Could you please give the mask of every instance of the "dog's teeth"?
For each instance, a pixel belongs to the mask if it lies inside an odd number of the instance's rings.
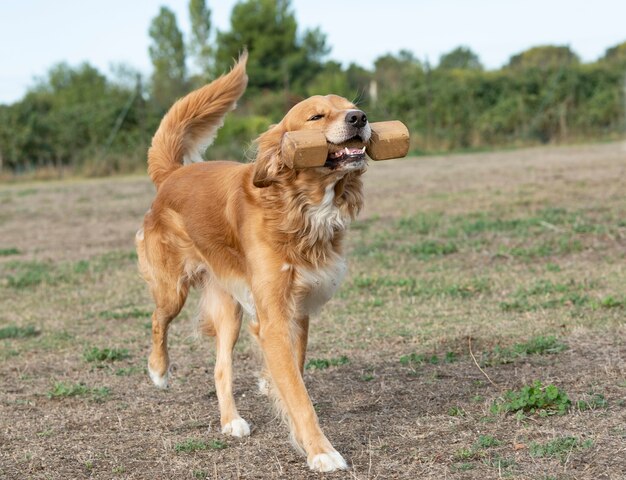
[[[348,147],[345,147],[344,149],[344,153],[347,155],[351,154],[350,153],[350,149],[349,151]]]

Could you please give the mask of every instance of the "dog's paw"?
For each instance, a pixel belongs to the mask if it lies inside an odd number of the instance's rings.
[[[343,457],[336,451],[331,451],[333,452],[319,454],[315,455],[308,463],[309,468],[314,471],[323,472],[331,472],[337,470],[344,470],[349,467]]]
[[[222,433],[236,437],[242,437],[250,435],[250,428],[248,424],[244,419],[240,418],[236,418],[230,422],[225,425],[222,429]]]
[[[166,371],[165,375],[161,375],[155,371],[148,365],[148,370],[150,378],[155,386],[161,389],[165,389],[168,387],[169,371]]]

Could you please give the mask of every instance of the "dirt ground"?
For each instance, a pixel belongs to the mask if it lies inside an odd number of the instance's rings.
[[[244,330],[235,352],[235,394],[241,415],[252,425],[251,437],[239,440],[221,435],[213,380],[214,350],[212,340],[195,336],[192,320],[198,297],[193,295],[170,331],[170,353],[175,366],[170,388],[163,392],[151,385],[145,370],[150,340],[151,298],[136,269],[132,240],[155,191],[146,176],[0,185],[0,478],[7,479],[187,479],[275,478],[382,479],[625,479],[626,470],[626,143],[413,158],[371,165],[366,175],[367,208],[353,226],[348,240],[349,274],[337,295],[312,324],[305,380],[326,435],[351,466],[349,471],[324,474],[309,473],[304,458],[290,446],[287,430],[265,397],[256,392],[256,374],[261,367],[254,343]],[[535,396],[518,397],[517,407],[497,408],[537,380]],[[537,396],[546,399],[556,388],[561,396],[533,409]]]

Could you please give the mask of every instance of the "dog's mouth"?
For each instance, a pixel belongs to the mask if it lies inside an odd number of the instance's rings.
[[[339,145],[329,143],[329,153],[326,161],[324,167],[334,170],[355,169],[364,167],[366,162],[365,157],[366,146],[359,137],[355,137]]]

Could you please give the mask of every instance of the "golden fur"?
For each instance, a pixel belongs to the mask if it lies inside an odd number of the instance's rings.
[[[284,132],[306,128],[321,128],[333,143],[328,143],[332,152],[346,145],[365,145],[369,137],[369,126],[362,128],[360,141],[346,125],[346,112],[358,111],[353,104],[338,96],[312,97],[296,105],[283,119],[258,138],[255,163],[214,162],[184,163],[201,160],[201,155],[214,137],[226,113],[234,108],[247,83],[245,68],[247,57],[244,53],[231,72],[177,101],[163,119],[148,154],[148,171],[157,188],[156,197],[136,238],[140,271],[150,287],[156,306],[152,319],[152,349],[149,359],[149,373],[157,386],[166,387],[169,364],[167,348],[167,326],[183,307],[190,287],[201,288],[200,327],[205,334],[216,337],[215,379],[223,432],[237,436],[249,435],[249,425],[238,414],[232,392],[232,349],[238,337],[244,310],[252,315],[251,330],[262,350],[266,367],[265,374],[288,419],[293,439],[306,453],[309,466],[317,471],[330,471],[348,466],[322,433],[303,381],[303,372],[310,314],[315,313],[330,298],[346,271],[341,249],[346,228],[362,207],[362,185],[360,177],[365,168],[365,161],[334,169],[324,167],[299,170],[288,168],[281,157],[281,139]]]

